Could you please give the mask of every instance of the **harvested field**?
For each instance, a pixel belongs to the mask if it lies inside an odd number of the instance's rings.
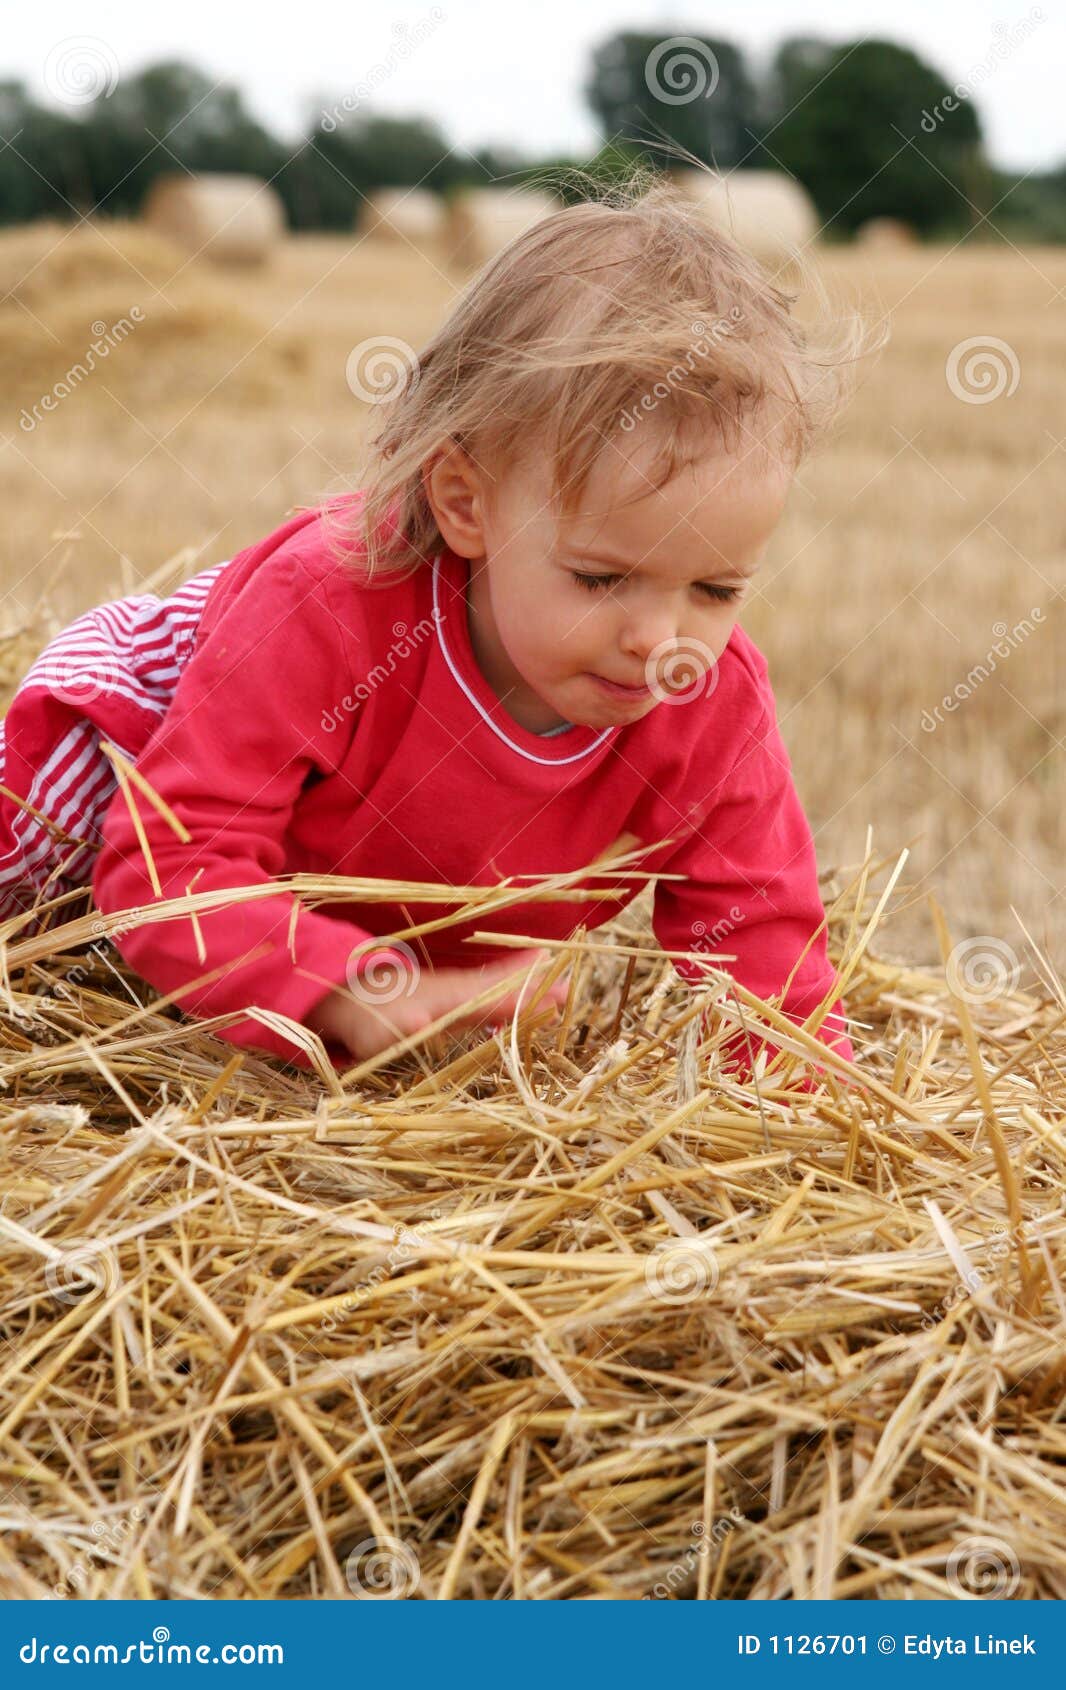
[[[557,952],[573,983],[561,1017],[532,1004],[493,1038],[439,1032],[339,1076],[237,1051],[132,977],[80,897],[52,910],[45,931],[3,924],[0,1002],[0,1594],[9,1597],[823,1598],[1065,1597],[1066,1088],[1063,750],[1061,460],[1056,386],[1066,259],[1055,253],[913,251],[829,255],[838,286],[892,312],[894,337],[832,445],[804,471],[746,624],[769,657],[786,742],[819,845],[833,959],[842,971],[858,1061],[815,1081],[807,1057],[826,1052],[742,993],[743,1017],[783,1053],[748,1086],[721,1077],[714,1048],[741,1013],[724,1001],[703,1044],[697,1030],[717,988],[686,987],[653,943],[646,892],[613,923]],[[370,411],[345,380],[352,347],[387,334],[418,347],[463,281],[441,257],[329,238],[289,240],[263,275],[204,274],[143,232],[111,225],[99,237],[22,231],[0,238],[0,353],[33,377],[6,392],[0,472],[9,515],[0,652],[0,702],[60,621],[107,597],[207,567],[345,481]],[[87,346],[92,320],[140,301],[145,318],[28,430],[19,421]],[[993,399],[960,397],[959,344],[989,334],[1007,345],[1020,379]],[[997,639],[1008,655],[975,672]]]

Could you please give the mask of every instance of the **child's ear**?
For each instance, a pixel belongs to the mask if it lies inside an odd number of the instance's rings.
[[[483,477],[473,460],[461,445],[450,437],[427,461],[422,472],[424,490],[441,534],[449,549],[462,557],[473,558],[485,555],[485,498]]]

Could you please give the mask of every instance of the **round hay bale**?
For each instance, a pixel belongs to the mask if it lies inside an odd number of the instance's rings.
[[[781,172],[758,170],[736,170],[725,175],[699,170],[684,170],[673,173],[674,184],[714,227],[731,236],[740,245],[764,262],[785,262],[792,251],[814,241],[818,232],[818,220],[813,201],[798,182]]]
[[[18,303],[36,312],[75,294],[111,288],[126,288],[128,298],[141,298],[146,305],[154,287],[164,287],[186,262],[182,249],[158,233],[133,220],[98,218],[75,224],[48,218],[0,230],[0,308]]]
[[[275,403],[308,368],[308,337],[256,309],[247,289],[224,271],[188,264],[183,248],[131,221],[73,226],[52,222],[0,232],[0,387],[6,412],[5,432],[16,423],[21,435],[33,433],[40,423],[62,431],[69,422],[85,431],[88,418],[112,417],[117,400],[138,412],[146,404],[188,405],[210,392],[219,405]]]
[[[283,205],[275,190],[254,175],[212,174],[196,177],[175,173],[158,179],[145,200],[142,215],[146,225],[174,240],[194,255],[205,255],[218,263],[262,264],[287,229]]]
[[[450,259],[457,265],[476,268],[486,262],[523,231],[560,208],[556,197],[543,190],[489,187],[459,191],[448,205],[446,236]]]
[[[885,216],[872,218],[863,223],[856,232],[856,244],[866,249],[878,252],[909,251],[919,245],[919,236],[911,225],[899,219]]]
[[[394,241],[405,240],[414,244],[438,241],[443,234],[445,223],[444,205],[440,196],[432,191],[420,188],[381,189],[368,196],[363,204],[357,223],[358,233]]]

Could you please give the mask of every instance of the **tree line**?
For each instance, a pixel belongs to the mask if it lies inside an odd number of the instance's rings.
[[[928,238],[1003,237],[1066,241],[1066,166],[1022,177],[999,169],[987,157],[975,91],[998,66],[975,67],[970,82],[952,85],[910,48],[884,39],[832,44],[812,35],[785,40],[759,75],[736,44],[710,36],[672,37],[620,30],[596,46],[587,69],[583,92],[603,140],[594,157],[529,157],[507,147],[456,148],[437,124],[422,118],[376,115],[361,96],[310,112],[298,142],[280,139],[253,118],[236,86],[215,83],[194,65],[169,59],[60,108],[39,103],[20,81],[0,82],[0,224],[19,224],[44,216],[136,215],[153,180],[174,170],[247,172],[272,182],[296,230],[350,230],[364,197],[378,188],[419,184],[446,194],[460,186],[535,181],[569,198],[577,191],[566,175],[575,166],[606,182],[636,159],[656,169],[682,154],[718,169],[772,168],[793,174],[811,194],[828,237],[846,238],[871,217],[897,217]]]

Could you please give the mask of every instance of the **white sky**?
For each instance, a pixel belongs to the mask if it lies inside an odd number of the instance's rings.
[[[952,82],[972,85],[991,157],[998,165],[1026,169],[1066,162],[1066,108],[1061,86],[1066,62],[1066,7],[1056,0],[911,0],[730,0],[714,5],[663,4],[656,0],[539,0],[520,8],[511,0],[333,0],[306,0],[279,12],[248,3],[186,0],[177,8],[124,1],[92,7],[83,0],[52,0],[41,9],[8,2],[4,9],[0,78],[19,77],[46,103],[52,103],[45,65],[69,41],[91,37],[104,44],[120,76],[162,57],[185,57],[208,74],[237,83],[254,115],[283,138],[296,138],[306,113],[350,94],[375,66],[393,64],[367,108],[375,112],[433,117],[453,142],[511,144],[524,154],[589,151],[597,138],[580,93],[592,47],[615,30],[629,27],[682,36],[697,31],[732,39],[758,62],[786,35],[815,34],[840,42],[863,35],[887,37],[915,48]],[[1000,60],[989,56],[1025,18],[1032,20],[1031,34]],[[405,31],[423,37],[403,59],[394,52]]]

